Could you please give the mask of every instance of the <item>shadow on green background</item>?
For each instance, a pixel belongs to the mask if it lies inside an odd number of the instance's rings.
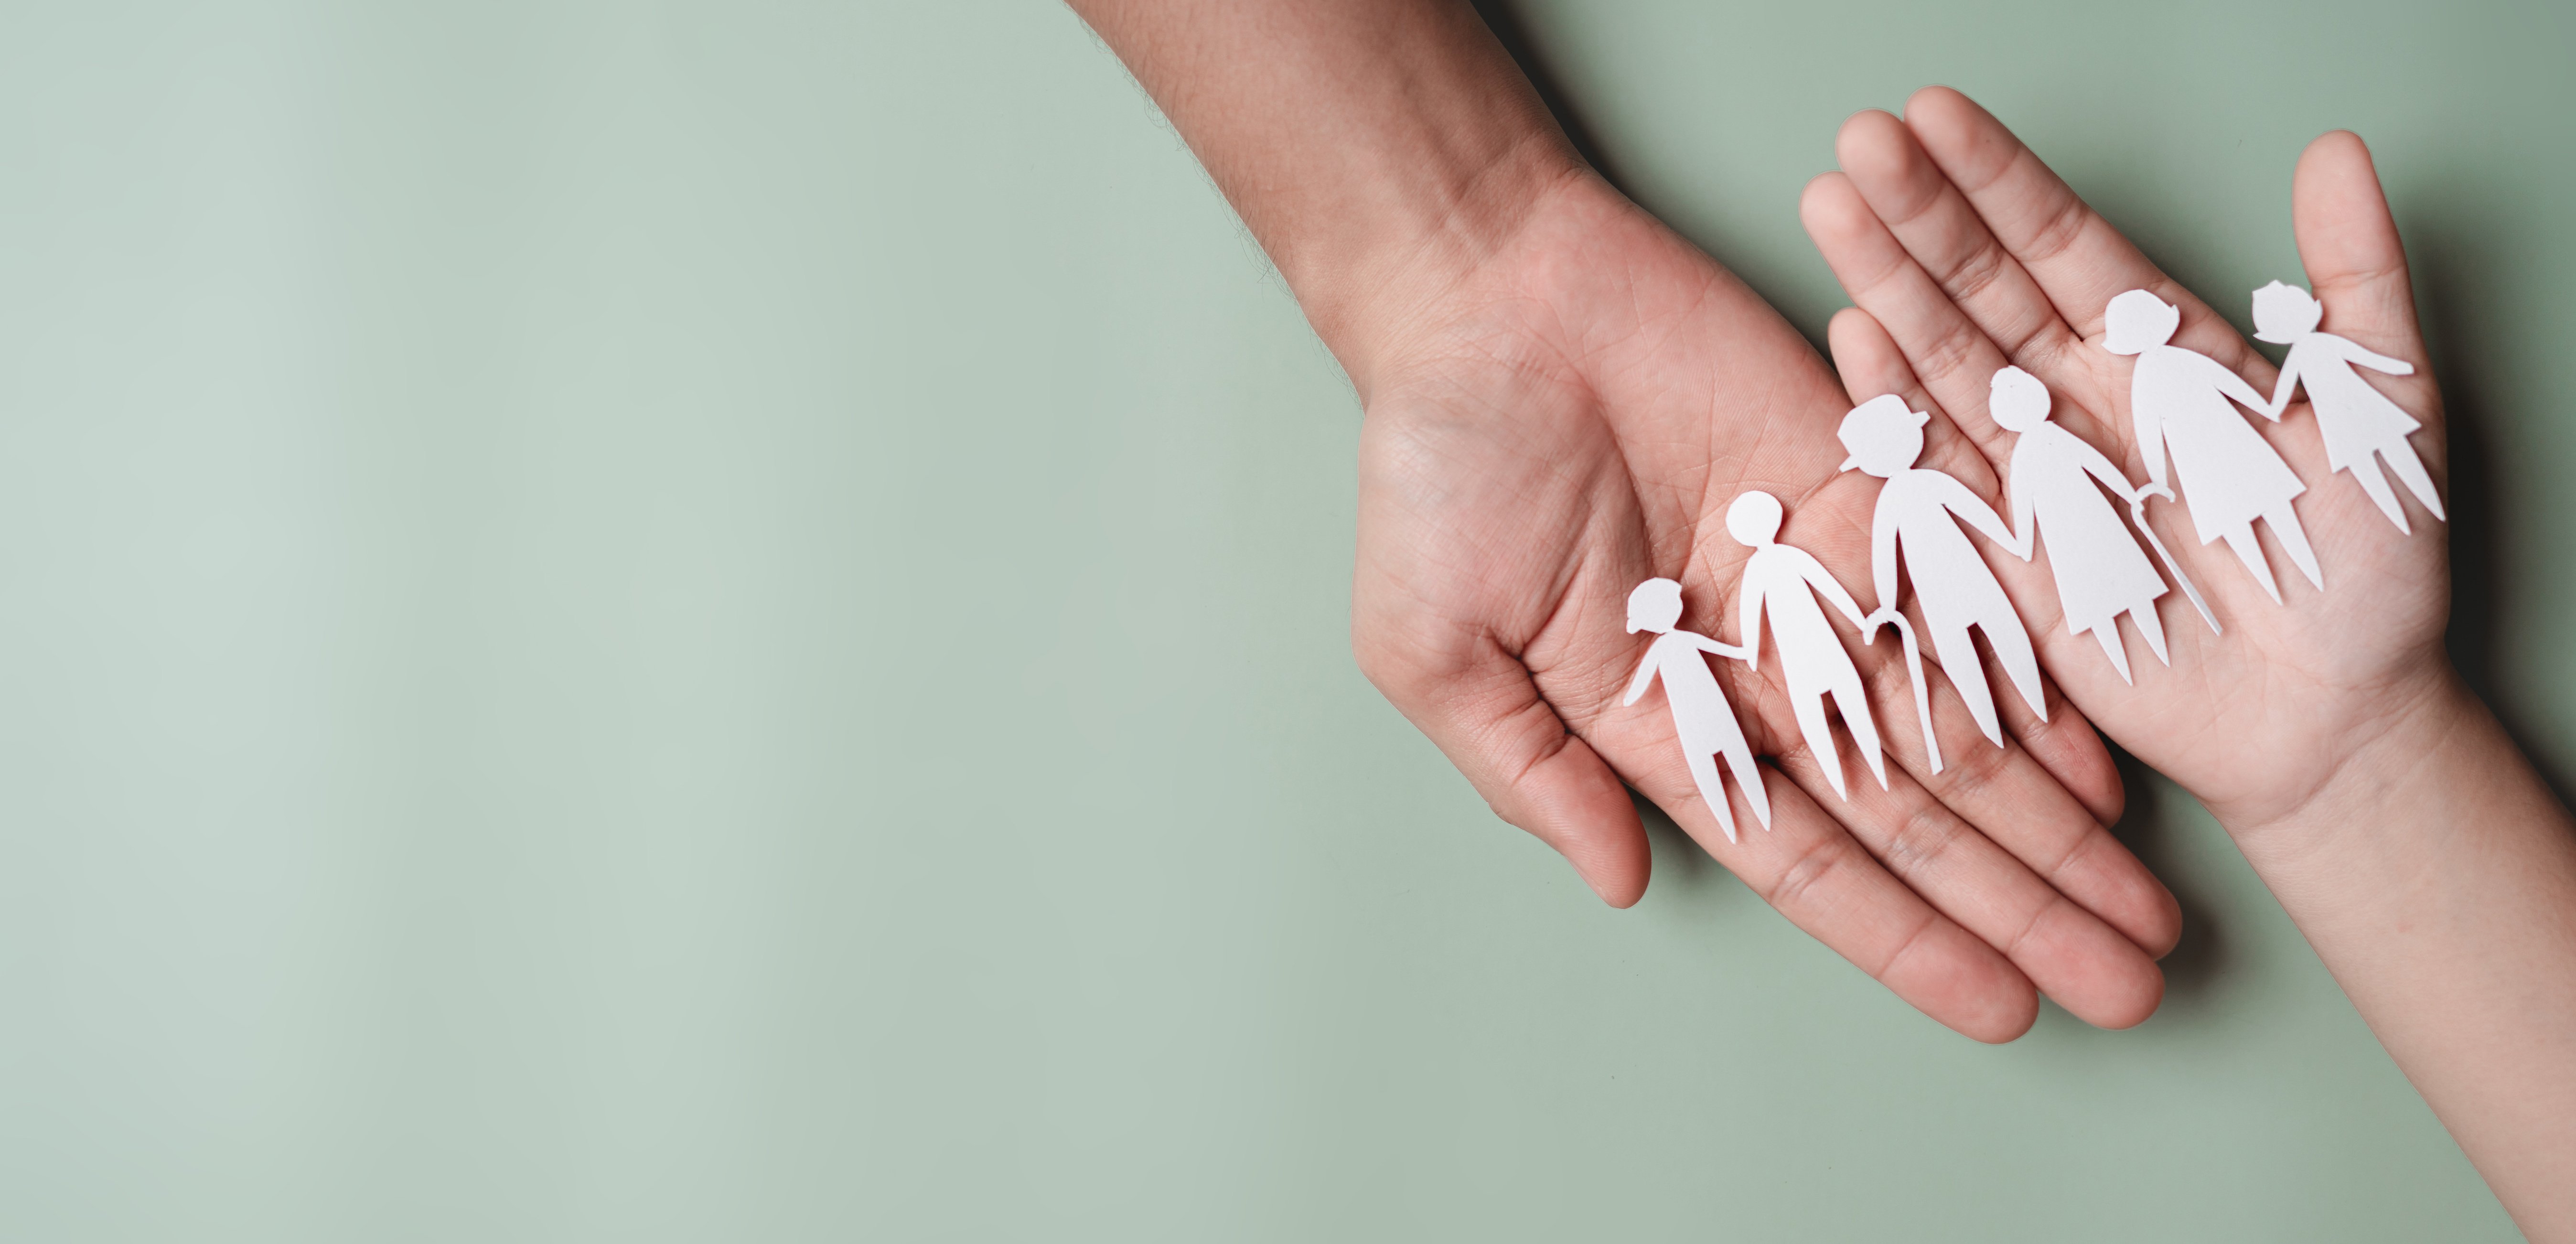
[[[84,5],[17,14],[0,60],[0,875],[0,1237],[37,1240],[1685,1239],[2511,1239],[2505,1218],[2218,830],[2173,789],[2137,776],[2126,834],[2181,893],[2190,922],[2165,1010],[2133,1033],[2098,1033],[2052,1010],[2024,1041],[1986,1049],[1935,1027],[1782,921],[1666,829],[1645,903],[1606,911],[1545,848],[1500,824],[1352,668],[1346,641],[1356,403],[1285,292],[1167,126],[1071,16],[1044,3]],[[1620,183],[1817,332],[1841,301],[1793,215],[1843,116],[1940,80],[1977,94],[2171,270],[2222,307],[2295,267],[2285,202],[2295,152],[2334,125],[2372,140],[2406,232],[2463,448],[2455,472],[2462,660],[2553,773],[2576,763],[2576,669],[2564,644],[2576,439],[2563,360],[2576,329],[2567,18],[2523,6],[2181,5],[2118,17],[2037,4],[1747,6],[1565,0],[1507,6],[1525,51]]]

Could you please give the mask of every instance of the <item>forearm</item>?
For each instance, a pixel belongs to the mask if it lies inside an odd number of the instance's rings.
[[[2576,1239],[2576,825],[2487,710],[2446,672],[2399,725],[2365,746],[2298,812],[2264,825],[2230,825],[2249,859],[2287,908],[2373,1029],[2532,1239]]]
[[[1500,247],[1550,192],[1582,174],[1582,165],[1527,81],[1477,15],[1462,0],[1069,0],[1158,103],[1285,276],[1317,330],[1367,392],[1365,337],[1385,332]]]

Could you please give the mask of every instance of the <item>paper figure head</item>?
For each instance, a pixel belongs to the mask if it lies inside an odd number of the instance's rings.
[[[2276,344],[2291,344],[2316,329],[2322,318],[2323,306],[2304,289],[2286,285],[2276,280],[2253,292],[2252,303],[2257,339]]]
[[[1923,426],[1928,422],[1929,414],[1910,410],[1903,398],[1893,393],[1872,398],[1847,413],[1837,433],[1849,454],[1838,470],[1860,469],[1873,476],[1888,478],[1914,465],[1924,446]]]
[[[2045,422],[2052,406],[2052,399],[2044,384],[2029,373],[2017,367],[2008,365],[1996,371],[1990,381],[1989,413],[1996,423],[2005,429],[2019,433],[2031,431]]]
[[[1637,586],[1628,597],[1626,632],[1633,634],[1642,630],[1662,634],[1669,632],[1677,624],[1683,609],[1681,587],[1674,579],[1651,578]]]
[[[2178,328],[2180,316],[2178,309],[2144,290],[2131,290],[2112,298],[2106,309],[2106,349],[2115,354],[2134,355],[2168,342]]]
[[[1750,547],[1760,548],[1773,542],[1782,523],[1784,515],[1783,507],[1776,497],[1761,491],[1749,491],[1742,494],[1731,504],[1726,517],[1726,525],[1729,532],[1738,542]]]

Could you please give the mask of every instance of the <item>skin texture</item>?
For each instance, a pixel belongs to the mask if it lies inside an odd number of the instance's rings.
[[[1623,708],[1619,694],[1650,639],[1624,631],[1625,594],[1658,574],[1685,585],[1685,626],[1729,641],[1737,575],[1750,551],[1724,532],[1725,505],[1747,488],[1773,492],[1791,509],[1781,536],[1866,593],[1870,517],[1879,481],[1840,466],[1834,429],[1852,401],[1811,347],[1756,294],[1584,168],[1510,60],[1466,5],[1429,0],[1191,3],[1079,0],[1074,5],[1161,106],[1275,261],[1365,405],[1352,643],[1363,670],[1447,755],[1500,815],[1557,848],[1608,903],[1626,907],[1644,892],[1651,854],[1627,787],[1644,794],[1777,909],[1938,1021],[1982,1041],[2011,1040],[2032,1023],[2040,990],[2093,1024],[2125,1028],[2154,1011],[2180,918],[2174,900],[2104,828],[2121,807],[2117,777],[2094,730],[2052,691],[2049,721],[2006,703],[2007,748],[1989,745],[1944,682],[1935,699],[1946,772],[1930,776],[1897,646],[1844,632],[1891,753],[1885,792],[1843,743],[1851,800],[1837,798],[1799,737],[1774,654],[1758,670],[1723,661],[1716,672],[1757,754],[1772,757],[1773,828],[1761,830],[1738,799],[1742,842],[1729,845],[1695,790],[1659,694]],[[1923,464],[1967,473],[1991,500],[1994,477],[1972,443],[1950,433],[1931,439]]]
[[[2310,486],[2295,504],[2323,565],[2328,591],[2314,590],[2265,539],[2286,603],[2274,606],[2223,544],[2200,546],[2180,509],[2150,508],[2163,539],[2210,596],[2228,632],[2213,637],[2172,593],[2161,601],[2174,667],[2133,658],[2137,688],[2123,687],[2088,638],[2064,635],[2050,592],[2014,589],[2057,684],[2111,737],[2191,790],[2219,817],[2530,1239],[2576,1240],[2576,834],[2565,809],[2450,667],[2440,642],[2450,608],[2445,529],[2418,510],[2412,533],[2397,532],[2349,477],[2330,474],[2321,439],[2303,404],[2258,428]],[[1986,415],[1987,378],[2007,361],[2038,375],[2057,395],[2056,420],[2141,476],[2127,414],[2129,361],[2101,349],[2103,305],[2118,292],[2143,287],[2183,310],[2175,343],[2211,356],[2268,394],[2277,369],[2216,314],[2156,269],[1993,118],[1957,92],[1932,87],[1910,100],[1903,118],[1867,111],[1847,122],[1836,144],[1843,170],[1812,183],[1801,208],[1810,233],[1858,305],[1832,324],[1833,356],[1853,393],[1902,392],[2002,469],[2012,442]],[[2316,139],[2296,166],[2291,212],[2302,261],[2331,331],[2414,366],[2413,374],[2367,380],[2426,425],[2411,439],[2438,481],[2444,473],[2442,402],[2424,355],[2403,250],[2363,142],[2341,131]]]

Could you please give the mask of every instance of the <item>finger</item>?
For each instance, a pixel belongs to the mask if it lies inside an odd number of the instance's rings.
[[[1870,355],[1893,366],[1872,368],[1872,384],[1889,381],[1902,372],[1944,411],[1992,466],[2007,462],[2014,437],[1986,414],[1986,391],[1994,373],[2012,360],[1937,284],[1881,220],[1847,174],[1827,174],[1812,180],[1801,200],[1801,220],[1821,254],[1869,323],[1850,325],[1848,345],[1861,349],[1866,338],[1888,341],[1887,350]],[[2063,359],[2048,364],[2065,371]]]
[[[1587,742],[1569,733],[1555,711],[1543,700],[1524,665],[1488,637],[1460,635],[1446,628],[1431,642],[1408,642],[1399,627],[1371,627],[1354,645],[1364,673],[1451,760],[1498,816],[1557,849],[1606,903],[1624,909],[1644,895],[1651,867],[1651,851],[1636,811],[1622,783]]]
[[[2371,381],[2393,390],[2401,404],[2430,426],[2439,427],[2440,399],[2423,350],[2405,253],[2365,143],[2349,131],[2334,131],[2315,140],[2303,151],[2293,178],[2293,225],[2302,260],[2313,294],[2328,307],[2324,328],[2373,350],[2415,364],[2415,373],[2407,378],[2371,374]]]
[[[1868,110],[1848,119],[1836,137],[1836,155],[1857,193],[1899,247],[1912,255],[1930,281],[2004,354],[2035,374],[2062,373],[2073,397],[2097,398],[2074,385],[2098,385],[2099,370],[2085,359],[2068,368],[2068,354],[2083,343],[2026,268],[2003,245],[1904,123],[1884,111]]]
[[[1767,729],[1782,772],[1835,819],[1893,876],[1936,910],[2001,954],[2035,985],[2071,1013],[2101,1028],[2126,1028],[2146,1019],[2161,999],[2164,980],[2142,947],[2044,880],[1897,766],[1891,768],[1883,791],[1869,776],[1847,737],[1830,756],[1811,750],[1793,730]],[[1847,765],[1846,798],[1834,792],[1822,766]],[[2099,827],[2068,799],[2056,810],[2097,831]]]
[[[1977,729],[1947,675],[1926,673],[1954,690],[1936,698],[1936,724],[1949,765],[1927,777],[1928,758],[1905,757],[1908,766],[1937,798],[2065,895],[2110,924],[2150,955],[2160,957],[2180,939],[2180,908],[2168,889],[2105,828],[2119,817],[2124,800],[2123,784],[2098,734],[2052,685],[2044,688],[2047,718],[2029,709],[1993,661],[1983,671],[2013,747],[1997,748]],[[1838,314],[1829,327],[1829,344],[1838,370],[1854,395],[1898,392],[1910,402],[1927,400],[1896,344],[1867,313],[1854,308]],[[2005,560],[1999,568],[2018,599],[2054,601],[2035,567]],[[1883,703],[1911,693],[1908,687],[1890,684],[1875,697]],[[2056,624],[2051,617],[2033,628],[2044,644]],[[1882,680],[1900,672],[1884,664],[1877,667]]]
[[[1766,776],[1773,822],[1764,829],[1739,797],[1734,799],[1739,838],[1728,842],[1687,772],[1687,761],[1668,745],[1639,749],[1632,774],[1640,790],[1661,805],[1708,853],[1789,920],[1934,1020],[1973,1039],[1991,1043],[2010,1041],[2028,1030],[2038,1011],[2032,980],[1990,944],[1959,925],[1890,873],[1797,783]]]
[[[1838,371],[1857,402],[1862,394],[1897,393],[1936,416],[1945,409],[1926,393],[1906,355],[1883,326],[1866,311],[1853,307],[1837,314],[1829,324],[1828,345]],[[2077,730],[2036,729],[2023,732],[2042,764],[2104,825],[2118,820],[2125,796],[2114,764],[2088,724]],[[1995,568],[2012,592],[2031,634],[2044,640],[2058,618],[2021,606],[2022,600],[2055,602],[2032,565],[2008,561]],[[2000,694],[2007,680],[1990,676],[1988,685],[1998,689],[1999,706],[2009,709],[2019,705],[2018,696]],[[1924,465],[1948,471],[1949,465],[1934,460],[1928,447]],[[1979,493],[1992,505],[2001,498],[1981,488]],[[2035,725],[2046,725],[2020,706]],[[1949,750],[1945,733],[1945,754],[1958,754]],[[2059,715],[2052,708],[2051,723]]]
[[[2174,341],[2240,371],[2270,367],[2225,320],[2162,272],[2075,193],[2006,127],[1967,97],[1948,87],[1929,87],[1909,99],[1904,123],[1931,159],[1970,204],[1986,230],[2031,275],[2064,321],[2082,338],[2099,337],[2109,299],[2129,289],[2145,289],[2183,310],[2183,323]]]

